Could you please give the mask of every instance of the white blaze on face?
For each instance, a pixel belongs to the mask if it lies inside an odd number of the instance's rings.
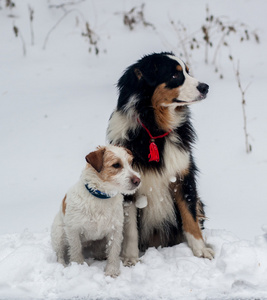
[[[115,175],[110,178],[119,188],[121,193],[130,194],[134,193],[138,187],[139,186],[135,186],[132,182],[132,179],[135,177],[140,178],[140,174],[136,172],[132,169],[131,163],[132,157],[126,151],[126,150],[121,147],[118,147],[110,145],[106,147],[111,150],[114,154],[115,156],[119,158],[121,164],[121,168],[119,170]]]
[[[167,56],[170,58],[178,62],[180,66],[181,66],[183,70],[183,74],[185,78],[185,80],[182,86],[179,87],[179,95],[177,99],[178,100],[188,102],[197,101],[195,100],[200,100],[200,93],[197,87],[199,85],[199,81],[193,77],[192,77],[186,72],[186,68],[184,62],[180,59],[174,56]]]

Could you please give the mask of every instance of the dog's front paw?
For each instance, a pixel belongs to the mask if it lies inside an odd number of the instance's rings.
[[[70,262],[74,262],[78,264],[83,264],[84,262],[84,257],[81,255],[77,256],[79,255],[75,256],[71,256],[70,258]]]
[[[190,233],[186,233],[186,236],[189,247],[191,248],[194,255],[198,257],[201,257],[210,259],[210,260],[214,258],[215,254],[214,250],[210,247],[212,246],[206,244],[202,238],[198,239],[197,239],[192,235]]]
[[[112,266],[114,265],[110,265],[108,264],[105,269],[105,276],[109,276],[113,278],[115,278],[119,276],[120,274],[120,269],[117,267]]]
[[[202,247],[204,248],[198,248],[192,249],[194,255],[198,257],[208,258],[208,259],[212,260],[214,258],[215,254],[214,250],[212,248],[206,247]]]
[[[129,258],[125,258],[121,259],[123,260],[123,265],[127,267],[135,266],[137,262],[138,263],[139,262],[139,258],[133,257]]]
[[[65,267],[67,267],[67,263],[65,262],[64,258],[59,258],[58,257],[57,262],[61,264]]]

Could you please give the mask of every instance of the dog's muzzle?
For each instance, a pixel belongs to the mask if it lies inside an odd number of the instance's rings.
[[[131,179],[132,184],[136,187],[138,187],[141,181],[139,177],[135,176],[134,175]]]

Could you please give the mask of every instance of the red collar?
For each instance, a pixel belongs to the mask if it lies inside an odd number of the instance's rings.
[[[172,130],[171,129],[163,134],[155,137],[153,136],[152,135],[146,126],[141,122],[139,118],[138,117],[138,121],[141,126],[146,130],[150,138],[150,147],[149,145],[150,152],[148,156],[149,160],[149,162],[154,161],[159,162],[160,159],[158,149],[156,143],[155,145],[155,140],[161,138],[168,136]]]

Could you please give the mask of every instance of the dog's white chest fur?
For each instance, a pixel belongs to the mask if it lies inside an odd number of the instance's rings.
[[[149,237],[150,231],[154,228],[162,229],[162,223],[166,221],[171,223],[174,225],[176,224],[173,200],[169,188],[170,184],[176,180],[177,176],[189,167],[189,153],[178,149],[174,144],[167,140],[165,145],[163,157],[165,157],[165,166],[163,172],[147,171],[143,173],[141,171],[142,185],[137,193],[137,197],[144,194],[147,198],[147,207],[143,208],[142,217],[145,221],[142,227],[142,234],[143,238]]]
[[[99,199],[90,194],[82,183],[78,182],[68,193],[70,200],[66,199],[68,208],[66,215],[62,215],[64,223],[78,229],[81,236],[82,241],[95,240],[101,239],[108,235],[111,231],[119,226],[122,227],[123,217],[123,211],[122,204],[123,198],[121,194],[117,194],[116,196],[109,199]]]
[[[148,171],[138,170],[141,175],[142,184],[136,195],[137,198],[143,195],[147,197],[147,206],[142,209],[142,219],[144,220],[141,227],[142,235],[142,239],[148,239],[154,227],[155,228],[162,229],[165,221],[169,222],[176,226],[176,224],[173,199],[169,190],[170,183],[187,169],[188,169],[190,162],[190,154],[177,147],[178,138],[175,133],[171,133],[166,140],[163,153],[161,159],[165,158],[163,172],[158,172],[155,170]],[[128,119],[119,112],[115,111],[110,121],[108,133],[108,137],[114,144],[118,143],[119,144],[121,140],[127,139],[127,130],[130,126],[138,125],[138,123],[135,124],[132,119]],[[178,121],[181,122],[182,118],[181,116]]]

